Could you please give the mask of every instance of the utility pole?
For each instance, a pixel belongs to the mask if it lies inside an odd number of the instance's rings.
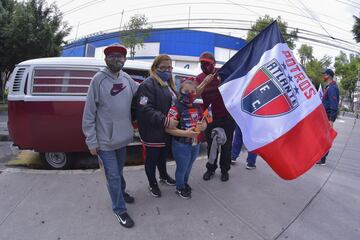
[[[75,39],[76,41],[77,39],[78,32],[79,28],[80,22],[79,20],[77,27]]]
[[[121,31],[123,18],[124,12],[124,10],[122,10],[120,23],[119,30],[120,31]]]
[[[190,16],[191,8],[189,5],[189,9],[188,13],[189,11],[188,18],[188,30],[190,27]]]
[[[357,94],[356,98],[357,102],[356,117],[357,118],[359,117],[360,107],[360,69],[359,67],[358,74],[358,78],[356,84],[356,90]]]

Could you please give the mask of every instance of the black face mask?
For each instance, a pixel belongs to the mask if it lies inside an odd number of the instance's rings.
[[[125,62],[123,59],[119,59],[115,58],[116,59],[106,58],[105,61],[108,67],[111,71],[116,73],[120,71],[123,67]]]
[[[213,64],[209,63],[201,63],[201,68],[204,73],[208,75],[213,73],[215,68]]]

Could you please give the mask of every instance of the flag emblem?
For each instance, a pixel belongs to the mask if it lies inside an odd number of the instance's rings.
[[[300,105],[296,96],[296,86],[293,86],[291,77],[284,71],[284,68],[276,59],[272,59],[260,68],[255,74],[247,86],[242,96],[242,110],[251,115],[259,117],[270,117],[279,116],[290,112]]]

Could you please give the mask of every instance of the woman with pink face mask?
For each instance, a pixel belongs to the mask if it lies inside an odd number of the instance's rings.
[[[191,188],[188,182],[193,163],[199,154],[200,144],[199,133],[206,129],[207,124],[203,117],[202,111],[199,105],[193,103],[196,95],[196,86],[194,82],[188,80],[183,82],[180,87],[178,100],[174,103],[176,104],[169,109],[168,117],[179,121],[178,127],[173,129],[167,128],[165,131],[172,135],[172,151],[176,164],[176,170],[175,174],[176,182],[176,194],[185,199],[191,198]]]

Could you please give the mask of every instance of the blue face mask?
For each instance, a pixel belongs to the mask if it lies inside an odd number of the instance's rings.
[[[171,77],[172,73],[167,71],[162,72],[158,70],[156,72],[159,77],[165,82],[169,81],[169,80]]]

